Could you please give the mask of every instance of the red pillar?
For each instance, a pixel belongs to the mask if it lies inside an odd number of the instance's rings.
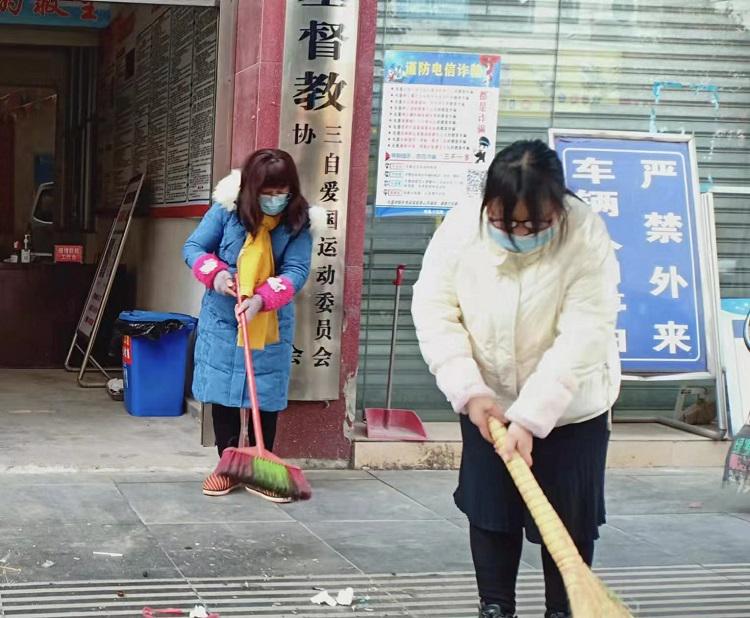
[[[239,168],[249,154],[259,148],[278,146],[279,135],[281,83],[284,39],[285,0],[238,0],[238,5],[232,151],[232,168]]]
[[[351,453],[350,433],[355,407],[354,399],[358,358],[368,173],[373,75],[377,21],[377,0],[360,0],[355,88],[347,230],[344,293],[345,308],[341,350],[342,356],[339,398],[326,404],[319,402],[290,402],[289,410],[281,416],[278,451],[280,455],[297,459],[349,461]],[[233,167],[238,167],[249,153],[258,148],[278,146],[285,9],[285,0],[239,0],[232,158]]]

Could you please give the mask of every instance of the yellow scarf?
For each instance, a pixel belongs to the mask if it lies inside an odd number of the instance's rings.
[[[253,295],[255,289],[270,277],[274,276],[274,262],[270,232],[279,225],[280,215],[274,216],[265,215],[254,237],[249,233],[237,259],[240,298],[244,299]],[[263,349],[265,346],[279,341],[279,333],[278,320],[276,311],[264,311],[259,313],[250,321],[248,334],[251,349]],[[238,346],[243,347],[241,332],[238,332]]]

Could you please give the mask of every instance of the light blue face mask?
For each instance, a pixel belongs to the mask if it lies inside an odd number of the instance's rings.
[[[283,211],[287,205],[290,199],[290,194],[278,194],[274,195],[259,195],[259,201],[260,207],[263,213],[267,215],[273,216],[277,215]]]
[[[552,226],[540,232],[536,235],[531,234],[524,236],[509,235],[504,231],[488,223],[487,227],[490,237],[500,246],[508,251],[516,253],[530,253],[548,244],[555,237],[555,226]]]

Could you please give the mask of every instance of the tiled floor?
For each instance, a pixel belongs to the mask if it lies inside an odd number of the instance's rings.
[[[72,586],[76,581],[100,588],[108,580],[145,586],[157,579],[173,582],[213,579],[228,582],[234,578],[278,582],[291,578],[346,581],[378,574],[408,577],[415,573],[461,574],[462,588],[453,611],[433,615],[470,616],[473,603],[467,524],[451,500],[457,473],[442,471],[365,472],[347,471],[309,472],[315,495],[310,502],[277,506],[240,491],[219,499],[201,496],[199,475],[7,474],[0,476],[0,583],[0,611],[7,596],[41,594],[22,582],[50,582]],[[746,562],[750,545],[750,497],[721,487],[720,469],[689,471],[610,472],[608,479],[609,520],[598,543],[595,566],[603,572],[634,573],[633,567],[654,569],[656,573],[688,568],[706,576],[714,564]],[[540,567],[538,547],[526,546],[522,568],[531,575]],[[650,594],[635,582],[632,593],[639,602],[647,602]],[[526,591],[529,608],[536,608],[533,594]],[[418,613],[387,613],[373,615],[423,615]],[[310,601],[296,599],[300,609]],[[738,576],[745,583],[748,576],[743,570]]]
[[[201,496],[199,475],[20,475],[4,474],[0,487],[0,565],[22,569],[10,572],[15,581],[141,576],[144,571],[199,577],[245,574],[283,575],[287,573],[404,572],[471,569],[466,522],[451,500],[457,473],[448,471],[419,471],[385,472],[327,471],[309,473],[315,495],[310,502],[276,506],[240,491],[219,499]],[[609,518],[597,548],[596,564],[603,567],[672,565],[735,562],[747,560],[750,535],[750,497],[721,487],[720,470],[609,473],[608,481]],[[538,549],[529,545],[523,556],[527,567],[539,567]],[[93,552],[123,554],[115,557]],[[44,569],[45,560],[56,563]]]

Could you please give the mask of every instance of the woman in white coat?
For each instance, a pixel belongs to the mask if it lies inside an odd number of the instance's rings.
[[[460,418],[463,440],[462,463],[455,503],[469,518],[471,544],[480,598],[480,618],[508,618],[515,615],[515,587],[525,530],[528,541],[542,542],[502,462],[489,442],[488,417],[492,415],[508,425],[508,440],[502,456],[507,460],[516,449],[530,465],[540,484],[570,532],[585,561],[591,563],[599,526],[605,522],[604,473],[609,431],[609,412],[619,393],[620,377],[615,327],[619,303],[619,270],[610,237],[601,218],[565,188],[563,168],[555,152],[540,140],[516,142],[498,153],[489,168],[482,203],[460,205],[448,214],[430,242],[414,292],[412,312],[422,353],[438,385]],[[549,554],[542,548],[548,618],[563,618],[570,615],[563,582]]]

